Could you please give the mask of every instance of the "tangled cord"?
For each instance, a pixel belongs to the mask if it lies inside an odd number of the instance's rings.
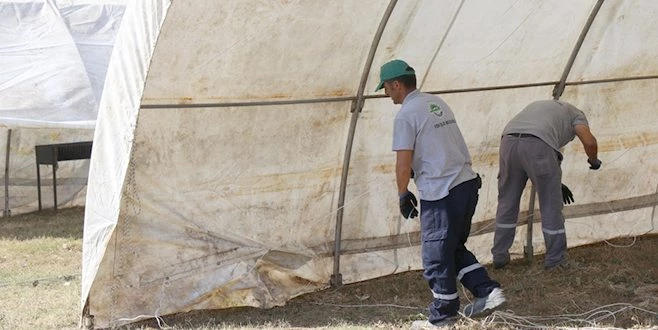
[[[145,319],[153,318],[156,320],[159,329],[165,329],[169,327],[165,322],[161,315],[160,310],[163,304],[162,303],[165,296],[165,289],[169,281],[164,280],[161,286],[161,290],[158,304],[158,308],[155,310],[154,315],[138,315],[134,317],[130,318],[119,318],[115,321],[120,322],[126,322],[124,321],[132,322]]]
[[[520,316],[511,311],[497,311],[489,315],[480,321],[470,319],[473,322],[482,324],[483,326],[498,325],[504,325],[516,329],[572,329],[576,327],[586,326],[589,329],[617,329],[608,327],[598,327],[602,322],[609,322],[614,325],[618,319],[616,315],[623,312],[632,311],[644,313],[657,317],[658,313],[629,304],[623,303],[617,303],[598,307],[586,312],[578,314],[551,315],[549,316]]]
[[[647,314],[658,318],[658,313],[629,304],[623,303],[616,303],[595,308],[589,311],[578,314],[572,314],[541,316],[524,316],[515,314],[513,311],[496,311],[480,320],[476,320],[460,313],[462,317],[470,323],[479,325],[485,328],[500,326],[505,326],[515,329],[572,329],[585,326],[590,330],[597,329],[620,329],[612,327],[600,327],[599,325],[605,322],[608,322],[614,325],[617,320],[617,314],[624,312],[632,311]],[[363,308],[384,307],[417,310],[426,310],[426,308],[391,304],[339,304],[316,302],[311,302],[312,304],[345,308]]]

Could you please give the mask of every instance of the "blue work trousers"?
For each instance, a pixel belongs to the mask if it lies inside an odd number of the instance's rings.
[[[457,289],[457,279],[476,297],[485,297],[495,288],[501,285],[490,278],[486,270],[479,263],[476,258],[465,246],[470,233],[472,218],[474,214],[478,200],[479,178],[460,183],[449,191],[449,195],[440,200],[432,201],[421,200],[421,214],[422,258],[424,270],[423,276],[427,280],[434,297],[433,301],[429,306],[429,322],[434,323],[457,314],[460,305]]]

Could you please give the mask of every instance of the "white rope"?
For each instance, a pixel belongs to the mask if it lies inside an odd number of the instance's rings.
[[[18,281],[0,282],[0,287],[6,287],[12,285],[20,286],[29,284],[35,286],[42,282],[71,282],[72,280],[80,278],[81,274],[76,274],[72,275],[65,275],[33,279]]]
[[[497,311],[479,321],[468,318],[471,322],[481,324],[482,326],[503,325],[516,329],[572,329],[586,325],[589,329],[618,329],[609,327],[599,327],[603,323],[610,323],[614,325],[617,320],[617,314],[628,311],[641,312],[654,316],[658,316],[658,313],[629,304],[623,303],[616,303],[595,308],[587,312],[576,314],[572,314],[541,316],[520,316],[511,311]]]
[[[628,234],[620,236],[616,238],[632,238],[632,242],[628,244],[624,245],[616,244],[608,240],[603,240],[607,245],[617,248],[626,248],[634,246],[637,241],[637,237],[640,236],[645,235],[654,231],[655,229],[655,216],[656,204],[652,208],[650,221],[651,227],[646,231],[642,233],[634,235]],[[628,230],[628,232],[632,232],[635,227],[641,223],[638,220],[633,227]],[[606,203],[610,211],[612,212],[616,211],[611,207],[610,203]],[[655,194],[658,194],[658,186],[657,184]]]
[[[160,313],[160,308],[162,307],[165,294],[165,288],[167,284],[167,280],[163,280],[161,288],[160,297],[158,302],[158,306],[155,311],[153,315],[146,315],[142,314],[131,318],[120,318],[116,321],[124,321],[133,322],[138,320],[154,318],[156,320],[159,329],[165,329],[170,328],[165,322]]]
[[[499,326],[503,325],[515,329],[572,329],[585,326],[592,330],[597,329],[619,329],[612,327],[601,327],[600,324],[605,323],[615,324],[617,320],[617,315],[623,312],[630,311],[645,313],[654,316],[658,316],[658,313],[629,304],[623,303],[616,303],[595,308],[587,312],[576,314],[553,315],[543,316],[527,316],[517,315],[512,311],[497,311],[480,320],[473,319],[461,313],[459,314],[470,323],[480,325],[484,327]],[[392,304],[339,304],[316,302],[311,302],[312,304],[345,308],[361,308],[386,307],[417,310],[427,310],[425,308]]]

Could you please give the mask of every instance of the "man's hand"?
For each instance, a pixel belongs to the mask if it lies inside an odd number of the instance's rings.
[[[593,160],[588,159],[588,163],[590,164],[590,169],[594,170],[598,170],[601,166],[602,163],[601,160],[597,159]]]
[[[405,219],[414,218],[420,214],[416,208],[418,204],[417,200],[414,194],[407,190],[406,192],[399,196],[399,203],[400,211],[402,215]]]
[[[566,185],[562,184],[561,186],[563,202],[565,204],[570,204],[575,201],[574,200],[573,195],[569,188]]]

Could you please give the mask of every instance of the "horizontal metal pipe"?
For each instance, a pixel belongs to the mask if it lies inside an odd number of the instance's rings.
[[[357,96],[347,96],[343,97],[324,98],[310,99],[282,100],[265,101],[245,102],[211,103],[166,104],[145,104],[141,105],[141,109],[173,109],[196,108],[215,108],[236,107],[259,106],[287,105],[321,103],[356,101]],[[431,94],[449,94],[487,91],[550,86],[555,86],[559,81],[548,81],[535,83],[506,85],[479,87],[459,89],[431,91],[425,92]],[[658,75],[650,75],[648,76],[643,76],[589,80],[583,81],[566,82],[566,86],[571,86],[617,82],[643,80],[658,79]],[[385,98],[388,96],[382,95],[367,95],[363,99],[372,99]]]
[[[571,219],[606,214],[610,214],[649,207],[655,207],[658,203],[658,193],[654,193],[620,200],[607,201],[566,207],[564,211],[565,219]],[[345,255],[383,251],[408,247],[417,246],[421,244],[420,237],[422,237],[418,231],[382,237],[372,237],[356,239],[344,239],[342,243],[341,255]],[[495,228],[495,219],[487,219],[489,220],[480,221],[473,223],[471,230],[471,237],[473,237],[493,232]],[[314,256],[329,257],[333,255],[333,251],[329,252],[327,248],[332,242],[328,242],[310,249],[314,252]],[[541,216],[536,210],[533,222],[538,224],[541,220]],[[520,219],[526,218],[531,214],[527,210],[519,214]],[[519,222],[519,227],[523,224]]]
[[[324,98],[310,99],[282,100],[262,101],[231,102],[223,103],[198,103],[176,104],[142,104],[141,109],[172,109],[195,108],[217,108],[234,107],[257,106],[287,105],[321,103],[354,101],[358,98],[355,96],[347,96],[345,97]]]
[[[637,80],[641,80],[658,79],[658,75],[652,75],[648,76],[642,76],[622,78],[616,78],[602,79],[585,81],[577,82],[567,82],[566,84],[567,86],[578,85],[595,84],[615,82],[632,81]]]

